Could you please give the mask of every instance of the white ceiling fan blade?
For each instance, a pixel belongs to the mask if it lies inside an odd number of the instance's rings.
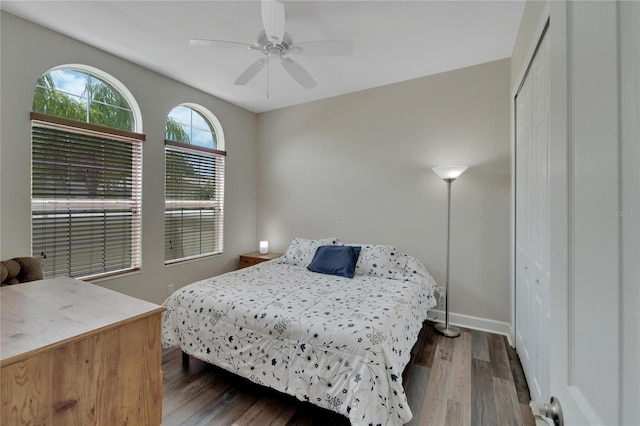
[[[196,39],[191,39],[189,43],[193,46],[214,47],[219,47],[237,49],[244,49],[242,50],[253,49],[257,47],[257,46],[250,44],[230,41],[220,40]]]
[[[236,85],[244,85],[248,83],[252,79],[256,76],[259,71],[263,69],[267,62],[267,58],[261,58],[249,66],[237,79],[234,83]]]
[[[334,41],[328,40],[326,41],[313,41],[297,43],[290,47],[290,52],[298,55],[313,56],[350,56],[353,52],[353,46],[351,42],[347,41]]]
[[[317,83],[313,77],[299,64],[293,60],[289,58],[284,58],[280,61],[283,67],[300,85],[306,89],[309,89],[315,87]]]
[[[284,5],[274,0],[262,0],[262,16],[265,32],[269,41],[275,44],[281,43],[283,39],[285,30],[285,14]]]

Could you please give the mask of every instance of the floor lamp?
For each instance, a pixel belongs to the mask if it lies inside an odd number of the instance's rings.
[[[460,331],[458,327],[452,326],[449,325],[449,281],[450,245],[450,230],[451,208],[451,184],[469,167],[463,166],[446,166],[444,167],[436,167],[431,169],[437,174],[447,183],[447,234],[446,257],[445,305],[445,323],[438,323],[434,326],[436,331],[441,334],[448,337],[456,337],[460,335]]]

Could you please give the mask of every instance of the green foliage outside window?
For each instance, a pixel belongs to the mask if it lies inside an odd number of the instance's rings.
[[[45,74],[38,79],[34,93],[33,111],[42,113],[117,129],[130,131],[134,130],[133,116],[130,108],[118,92],[102,81],[91,75],[73,70],[58,70]],[[83,91],[79,96],[65,91],[60,85],[56,85],[53,73],[66,73],[80,79],[84,78],[85,82]]]

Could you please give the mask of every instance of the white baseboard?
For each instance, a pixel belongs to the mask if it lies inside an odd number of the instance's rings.
[[[503,335],[507,337],[509,345],[513,347],[512,336],[512,329],[510,323],[488,319],[460,314],[449,312],[449,320],[450,324],[466,328]],[[436,322],[445,322],[445,312],[438,310],[430,310],[428,313],[428,320]]]

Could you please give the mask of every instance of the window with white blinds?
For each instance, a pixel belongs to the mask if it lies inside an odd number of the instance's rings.
[[[202,256],[223,253],[223,213],[225,152],[184,143],[165,140],[165,263],[171,263]]]
[[[144,135],[36,113],[32,113],[32,250],[34,256],[40,256],[47,277],[68,276],[79,278],[95,277],[139,269],[141,265],[141,192],[142,146]]]

